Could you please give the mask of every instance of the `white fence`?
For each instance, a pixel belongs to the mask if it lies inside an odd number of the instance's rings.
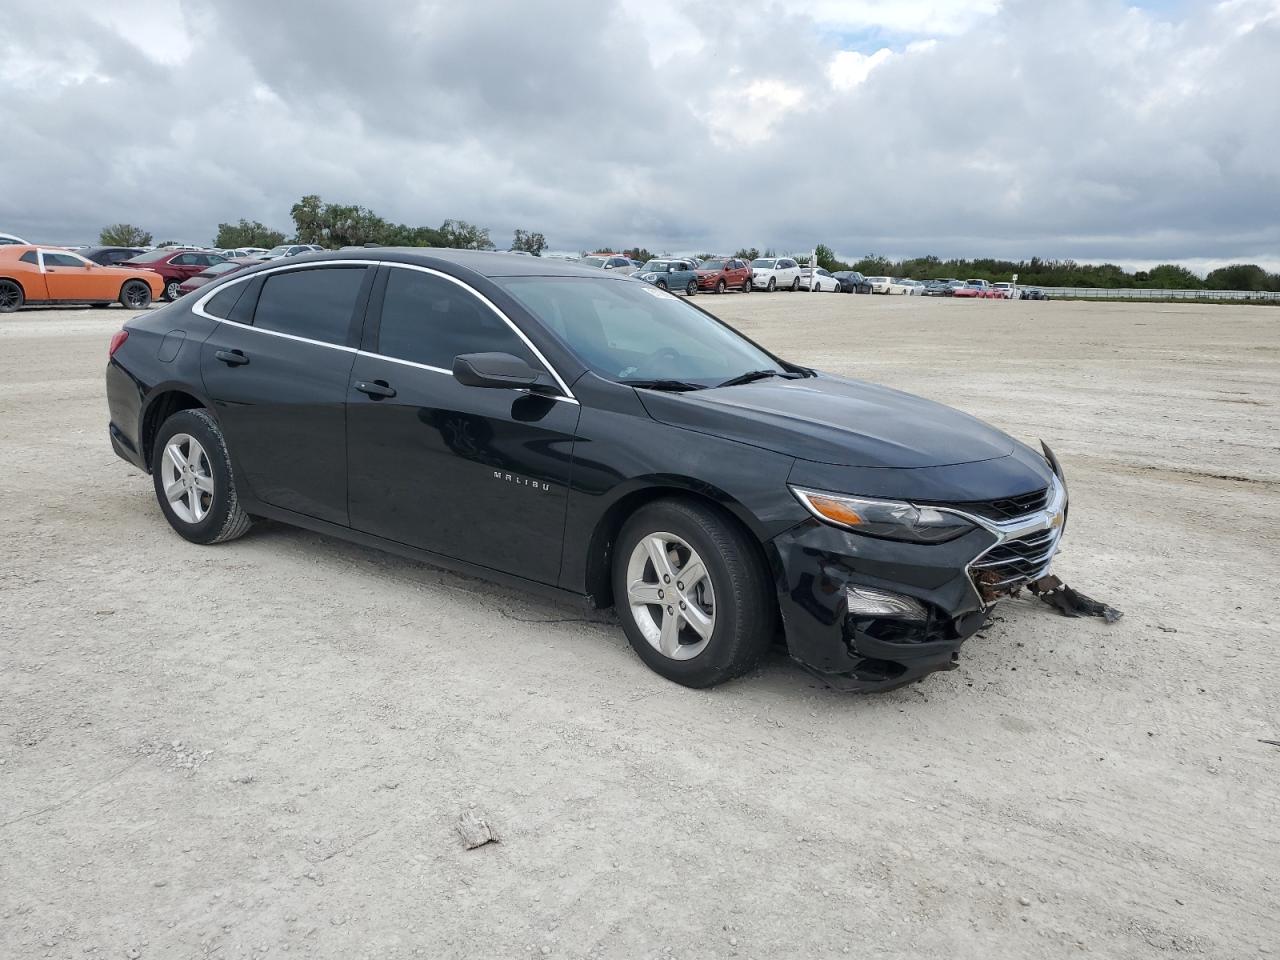
[[[1035,287],[1051,298],[1117,299],[1232,300],[1274,302],[1280,301],[1280,292],[1237,291],[1185,289],[1111,288],[1058,287]]]

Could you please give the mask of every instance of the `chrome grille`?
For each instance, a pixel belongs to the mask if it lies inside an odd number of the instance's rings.
[[[969,566],[976,587],[985,599],[990,594],[1011,593],[1043,572],[1056,552],[1060,535],[1059,526],[1030,532],[1021,537],[1005,540],[992,547]]]

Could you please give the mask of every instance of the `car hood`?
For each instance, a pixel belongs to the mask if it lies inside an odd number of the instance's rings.
[[[1015,440],[971,416],[938,403],[867,382],[820,374],[802,379],[772,378],[742,385],[682,393],[637,390],[648,413],[659,422],[741,442],[805,460],[843,466],[906,468],[932,467],[994,459],[1013,453]]]

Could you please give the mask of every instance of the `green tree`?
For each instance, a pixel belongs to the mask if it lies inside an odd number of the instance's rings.
[[[1210,289],[1219,290],[1235,290],[1260,291],[1268,288],[1268,275],[1264,269],[1254,264],[1233,264],[1210,272],[1206,277],[1205,286]]]
[[[459,249],[486,250],[493,249],[488,230],[461,220],[448,219],[439,228],[443,241],[441,246]]]
[[[269,249],[283,243],[286,237],[282,232],[269,228],[257,221],[249,221],[242,218],[237,224],[220,223],[214,245],[219,248],[256,247]]]
[[[733,256],[743,259],[749,262],[760,258],[760,253],[758,249],[754,248],[743,248],[738,250]]]
[[[152,239],[152,234],[134,225],[125,223],[118,223],[104,227],[99,233],[99,243],[104,246],[119,246],[134,247],[151,245]]]
[[[644,263],[655,257],[648,249],[638,246],[636,246],[623,251],[622,255],[634,260]]]
[[[517,228],[510,249],[527,252],[536,257],[540,257],[547,245],[544,235],[539,232],[530,232]]]
[[[815,253],[817,260],[818,266],[829,271],[836,271],[849,269],[848,265],[838,259],[832,249],[826,245],[819,243],[815,248]]]
[[[1162,264],[1155,267],[1147,273],[1146,284],[1153,288],[1166,289],[1197,289],[1203,287],[1203,281],[1188,269],[1179,265],[1169,264]]]

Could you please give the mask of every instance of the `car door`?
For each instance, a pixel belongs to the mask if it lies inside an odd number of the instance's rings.
[[[347,524],[346,440],[345,403],[348,382],[374,271],[369,263],[349,261],[267,273],[225,288],[206,303],[202,312],[223,319],[201,347],[201,366],[205,388],[211,398],[239,476],[256,498],[267,504],[336,524]],[[243,291],[233,301],[231,291]]]
[[[385,265],[361,350],[352,368],[347,403],[349,502],[352,527],[378,536],[543,583],[555,583],[558,579],[574,438],[580,407],[561,383],[558,397],[518,390],[462,386],[452,375],[453,358],[463,353],[508,352],[545,371],[551,369],[506,317],[468,286],[444,274],[419,267]]]
[[[62,251],[40,250],[39,254],[49,298],[55,300],[80,301],[113,298],[110,294],[104,294],[101,274],[96,274],[98,266],[77,255]]]

